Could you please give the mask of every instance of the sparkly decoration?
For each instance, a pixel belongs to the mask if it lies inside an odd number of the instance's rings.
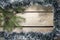
[[[27,32],[29,33],[22,32],[18,33],[12,32],[13,33],[4,32],[0,32],[0,37],[3,37],[4,39],[5,40],[56,40],[59,36],[60,38],[60,5],[58,1],[56,0],[14,0],[16,1],[8,0],[0,0],[0,7],[5,10],[10,8],[10,7],[15,9],[16,8],[20,6],[20,7],[23,6],[29,6],[36,3],[40,5],[41,5],[45,6],[50,4],[51,5],[54,7],[54,28],[52,32],[44,33],[46,34],[39,32]],[[32,4],[31,5],[31,3],[32,3]]]

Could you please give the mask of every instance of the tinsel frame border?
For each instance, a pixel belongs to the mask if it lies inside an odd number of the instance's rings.
[[[57,0],[51,1],[51,3],[50,4],[54,7],[54,28],[52,32],[44,34],[42,32],[43,36],[46,36],[51,39],[47,39],[46,37],[44,37],[46,40],[55,40],[56,36],[57,38],[60,37],[60,7],[59,7],[59,3],[57,2]],[[5,40],[9,40],[11,38],[9,35],[11,34],[11,33],[6,33],[6,32],[0,32],[0,36],[5,38]],[[8,35],[8,34],[10,34]],[[13,34],[13,33],[12,33]],[[18,34],[18,33],[17,34]],[[15,35],[16,35],[16,34]],[[8,36],[7,35],[8,35]],[[50,36],[50,37],[49,37]],[[43,38],[42,39],[43,39]],[[13,40],[13,39],[12,40]]]

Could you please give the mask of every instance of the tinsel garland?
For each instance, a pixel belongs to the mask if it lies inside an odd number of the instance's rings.
[[[34,3],[32,4],[37,3],[41,5],[46,5],[51,4],[54,8],[54,28],[52,32],[44,33],[46,34],[39,32],[27,32],[29,33],[22,32],[18,33],[14,32],[10,33],[6,32],[0,32],[0,37],[3,37],[4,39],[5,40],[56,40],[59,36],[60,38],[60,4],[59,6],[60,3],[56,0],[47,0],[49,1],[45,0],[46,1],[42,0],[44,1],[38,0],[16,0],[12,2],[9,0],[0,0],[0,7],[5,10],[7,9],[5,8],[9,9],[11,6],[11,8],[15,8],[19,6],[23,6],[32,5],[29,3],[33,2]],[[47,4],[44,4],[45,3]]]

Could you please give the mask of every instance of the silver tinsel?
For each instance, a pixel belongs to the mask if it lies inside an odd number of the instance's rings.
[[[18,33],[12,32],[13,33],[4,32],[0,32],[0,37],[3,37],[4,39],[5,40],[54,40],[58,38],[59,36],[60,38],[60,20],[59,22],[60,18],[60,7],[58,2],[56,1],[58,0],[45,0],[47,1],[41,0],[0,0],[0,7],[5,10],[6,10],[7,7],[9,10],[10,7],[15,8],[19,6],[26,6],[31,4],[32,3],[33,4],[38,3],[39,5],[46,5],[51,4],[54,8],[54,28],[52,32],[49,32],[45,34],[40,32],[27,32],[29,33],[22,32]],[[45,3],[46,3],[47,4],[45,4]],[[58,9],[59,9],[59,10],[58,11]]]

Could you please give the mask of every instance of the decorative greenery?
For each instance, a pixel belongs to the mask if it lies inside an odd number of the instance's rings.
[[[25,8],[22,7],[11,8],[11,5],[9,5],[9,7],[7,5],[6,8],[2,8],[4,6],[0,7],[0,26],[3,27],[3,30],[12,31],[13,30],[13,28],[20,27],[20,24],[18,22],[20,21],[21,22],[21,21],[26,19],[20,16],[16,16],[17,13],[23,13],[24,12]],[[19,20],[19,19],[22,19],[22,20]],[[19,20],[19,21],[18,20]]]

